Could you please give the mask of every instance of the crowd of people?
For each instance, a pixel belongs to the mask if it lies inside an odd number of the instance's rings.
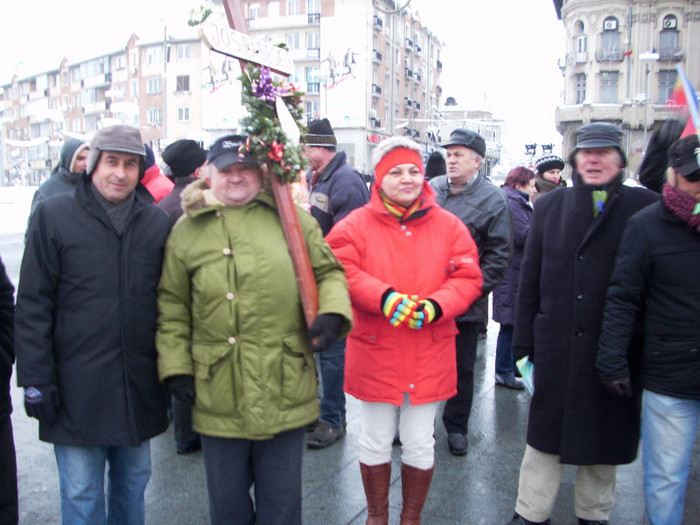
[[[29,219],[17,293],[0,264],[0,524],[18,524],[17,474],[9,390],[14,360],[27,414],[39,420],[39,439],[53,445],[59,479],[62,524],[144,524],[145,490],[151,476],[150,440],[165,431],[172,416],[177,454],[202,451],[212,524],[301,525],[303,444],[312,450],[330,447],[346,434],[345,394],[360,400],[359,470],[367,502],[367,525],[388,525],[392,445],[400,442],[402,499],[400,525],[419,525],[435,468],[435,424],[441,406],[449,453],[466,456],[478,341],[492,295],[493,319],[500,324],[493,375],[496,386],[522,391],[519,364],[527,361],[535,369],[525,447],[511,525],[548,524],[552,515],[564,465],[577,466],[573,511],[580,525],[607,524],[615,501],[617,466],[635,461],[641,439],[646,510],[650,525],[681,525],[691,453],[700,419],[700,285],[690,272],[700,258],[700,146],[697,135],[680,138],[681,125],[670,121],[652,134],[639,179],[648,189],[624,185],[626,158],[621,127],[604,122],[580,127],[570,157],[570,183],[562,175],[568,163],[552,154],[511,170],[499,188],[485,174],[486,141],[473,130],[459,128],[424,162],[419,145],[404,136],[385,139],[373,151],[371,184],[351,165],[327,118],[311,121],[300,140],[306,157],[309,213],[298,206],[296,212],[319,297],[313,321],[305,318],[299,282],[264,162],[246,150],[246,135],[225,135],[205,149],[193,140],[178,140],[162,150],[161,165],[136,128],[117,124],[97,131],[89,144],[68,139],[52,177],[37,190]]]

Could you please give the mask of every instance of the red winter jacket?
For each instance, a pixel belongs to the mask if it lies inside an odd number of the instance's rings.
[[[155,200],[155,204],[159,203],[162,199],[172,191],[174,184],[168,177],[161,173],[158,165],[153,165],[147,169],[141,182],[148,190]]]
[[[404,393],[409,393],[412,406],[451,398],[456,392],[455,317],[463,313],[482,293],[482,276],[478,262],[478,251],[466,227],[457,217],[436,205],[433,190],[426,182],[423,187],[424,203],[420,210],[402,224],[386,210],[375,186],[368,204],[354,211],[334,226],[326,238],[337,257],[345,267],[352,301],[354,325],[346,344],[345,391],[360,400],[401,405]],[[392,326],[381,310],[381,297],[389,287],[401,293],[432,299],[439,304],[443,314],[439,320],[419,330]]]

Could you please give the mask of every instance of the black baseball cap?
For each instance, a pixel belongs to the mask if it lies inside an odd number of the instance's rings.
[[[259,161],[247,151],[240,148],[245,145],[248,136],[240,135],[229,135],[220,138],[211,145],[207,157],[207,162],[214,164],[219,170],[233,164],[248,164],[260,167]]]
[[[694,134],[689,136],[681,138],[672,144],[669,149],[669,165],[677,172],[690,182],[697,182],[700,178],[700,145],[697,134]]]

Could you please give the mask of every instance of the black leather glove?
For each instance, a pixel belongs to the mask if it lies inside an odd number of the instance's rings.
[[[194,405],[196,397],[196,394],[194,382],[194,377],[190,375],[177,375],[166,378],[165,383],[170,389],[173,395],[180,401],[189,405]]]
[[[672,143],[679,139],[682,132],[685,126],[685,122],[677,119],[668,119],[661,128],[652,132],[647,145],[643,159],[638,172],[639,180],[643,185],[652,190],[660,193],[666,180],[666,170],[668,166],[668,150]]]
[[[343,317],[338,314],[329,313],[319,315],[314,321],[308,333],[311,340],[311,350],[314,352],[320,352],[324,350],[338,339],[342,326]]]
[[[632,398],[632,388],[630,378],[626,376],[621,378],[611,380],[607,380],[603,379],[602,382],[605,388],[614,395],[623,396],[628,398]]]
[[[28,416],[33,417],[44,423],[53,424],[57,418],[57,412],[60,405],[58,388],[54,385],[42,385],[36,387],[32,386],[25,388],[25,410]]]

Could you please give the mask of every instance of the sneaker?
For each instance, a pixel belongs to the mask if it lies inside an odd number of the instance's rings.
[[[448,433],[448,445],[450,453],[455,456],[463,456],[467,454],[468,448],[469,443],[466,435],[459,433]]]
[[[525,387],[522,381],[514,377],[505,377],[495,374],[494,378],[496,386],[497,385],[503,386],[510,389],[519,390],[523,390]]]
[[[195,439],[184,443],[176,443],[176,451],[178,455],[183,455],[191,453],[197,451],[201,449],[201,439]]]
[[[345,433],[345,426],[333,427],[324,422],[320,422],[312,433],[311,433],[307,439],[307,446],[311,449],[320,449],[328,447],[343,437]]]

